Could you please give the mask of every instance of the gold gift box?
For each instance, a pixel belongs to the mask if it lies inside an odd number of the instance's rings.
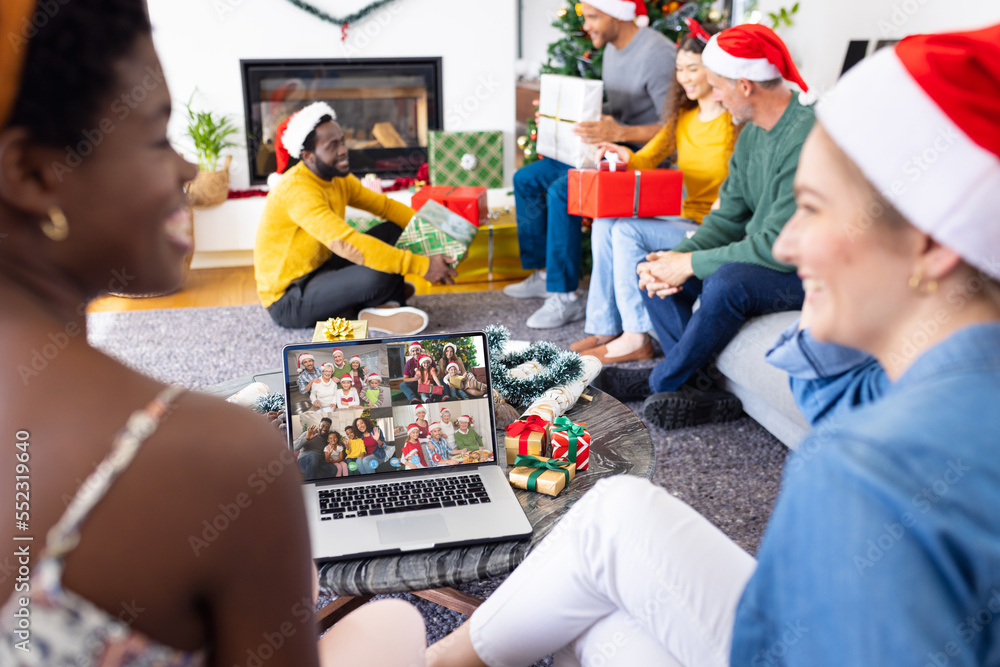
[[[536,492],[556,497],[575,476],[576,466],[571,463],[566,469],[568,473],[568,477],[561,472],[547,469],[536,478]],[[529,476],[539,468],[532,467],[514,467],[509,474],[509,479],[512,486],[519,489],[527,489]],[[536,457],[543,462],[551,459],[544,457]]]
[[[329,341],[325,334],[329,320],[323,320],[316,323],[313,335],[312,342],[334,342],[337,340],[358,340],[367,338],[368,328],[368,322],[363,320],[346,320],[351,325],[352,335],[350,338],[342,339],[335,339],[335,341]]]
[[[545,433],[536,431],[531,431],[528,438],[525,455],[534,456],[541,456],[546,453],[545,449],[547,442],[547,438]],[[520,436],[505,435],[505,441],[506,457],[508,465],[513,465],[517,456],[523,454],[519,451],[520,443]]]

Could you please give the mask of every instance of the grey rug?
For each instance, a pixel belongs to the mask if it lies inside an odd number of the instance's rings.
[[[310,341],[312,329],[291,330],[276,326],[260,306],[227,307],[91,314],[88,319],[90,342],[134,368],[160,379],[198,389],[255,372],[280,366],[280,349],[284,344]],[[779,488],[781,471],[787,449],[753,420],[745,418],[731,423],[667,431],[648,425],[658,456],[653,481],[692,506],[751,554],[755,552]],[[515,339],[548,340],[565,347],[584,336],[582,321],[557,329],[540,331],[525,327],[525,319],[543,302],[539,299],[514,300],[497,291],[417,296],[410,304],[425,309],[431,317],[427,333],[478,329],[491,323],[506,324]],[[466,618],[408,594],[402,596],[419,607],[428,626],[428,640],[435,641],[458,626]],[[501,583],[497,579],[463,587],[464,592],[484,598]],[[652,366],[658,359],[648,362],[635,362],[633,366]],[[638,413],[640,403],[629,403],[629,408]]]

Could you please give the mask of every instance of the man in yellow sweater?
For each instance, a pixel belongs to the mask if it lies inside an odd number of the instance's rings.
[[[317,102],[292,115],[277,142],[281,177],[269,193],[256,236],[254,256],[255,274],[260,301],[278,325],[300,329],[332,316],[367,319],[372,330],[403,334],[417,333],[427,325],[427,315],[416,308],[405,307],[404,274],[422,275],[429,282],[451,282],[456,272],[446,264],[451,259],[443,256],[424,257],[392,246],[415,213],[411,208],[367,189],[349,171],[348,153],[343,131],[335,121],[335,112],[325,103]],[[344,219],[347,205],[364,210],[388,221],[364,233],[356,232]],[[289,157],[301,160],[285,171]],[[393,308],[371,308],[393,302]]]

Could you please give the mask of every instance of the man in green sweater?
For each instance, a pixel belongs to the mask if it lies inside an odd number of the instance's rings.
[[[732,27],[711,38],[702,55],[716,98],[729,110],[735,123],[748,124],[739,137],[730,162],[730,172],[720,191],[720,207],[705,217],[699,230],[669,251],[652,253],[637,269],[645,303],[666,357],[649,375],[649,386],[653,393],[643,404],[643,416],[666,429],[738,417],[742,409],[737,398],[723,392],[706,393],[683,385],[733,339],[747,318],[767,313],[799,309],[805,296],[794,268],[774,260],[771,249],[778,234],[796,210],[792,186],[802,145],[814,122],[813,110],[801,104],[784,82],[786,78],[808,91],[782,41],[772,30],[760,25],[749,24]],[[700,296],[700,307],[694,312],[692,306]]]

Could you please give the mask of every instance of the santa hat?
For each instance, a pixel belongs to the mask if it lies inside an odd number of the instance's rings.
[[[457,353],[457,348],[455,344],[450,342],[448,342],[443,346],[442,351],[443,351],[450,347]]]
[[[340,378],[339,383],[343,384],[345,380],[350,383],[353,383],[353,380],[351,376],[347,374],[345,374]]]
[[[991,222],[1000,210],[1000,24],[976,31],[907,37],[891,49],[883,49],[847,72],[816,112],[819,120],[834,142],[854,161],[866,177],[908,221],[963,257],[969,264],[1000,281],[1000,226]]]
[[[351,356],[350,362],[352,365],[354,361],[359,361],[357,362],[361,363],[361,359],[360,356],[356,355],[352,357]]]
[[[320,367],[321,371],[324,370],[329,367],[331,370],[335,370],[335,368],[333,364],[329,362],[325,362]]]
[[[374,379],[381,381],[381,377],[378,373],[372,372],[366,378],[369,382]]]
[[[455,362],[451,362],[446,366],[446,370],[449,370],[454,367],[456,371],[456,373],[459,369],[459,365]]]
[[[430,423],[428,430],[431,431],[441,428],[442,426],[441,422],[437,422]]]
[[[422,354],[418,356],[418,364],[422,365],[425,360],[433,362],[433,360],[429,355],[425,354]]]
[[[424,411],[426,415],[427,410],[423,404],[416,404],[414,408],[415,412]]]
[[[460,416],[458,421],[460,422],[464,420],[465,421],[471,424],[472,422],[472,418],[468,415],[464,415],[464,414]]]
[[[587,4],[619,20],[626,21],[633,21],[642,28],[649,24],[648,14],[644,0],[587,0]]]
[[[315,102],[300,110],[280,123],[276,129],[276,135],[274,144],[277,162],[277,172],[269,176],[268,183],[272,187],[277,185],[286,169],[290,158],[300,159],[303,145],[307,136],[318,126],[321,119],[325,116],[329,116],[336,121],[336,113],[326,102]]]
[[[727,29],[713,36],[708,42],[702,54],[703,65],[716,74],[731,79],[746,79],[752,81],[766,81],[782,78],[798,85],[803,92],[808,92],[808,87],[799,73],[783,41],[774,31],[760,24],[742,24]]]
[[[343,355],[343,351],[341,349],[337,348],[336,348],[332,350],[331,355],[335,355],[337,353],[341,353],[341,355]]]
[[[420,428],[416,423],[411,423],[408,427],[407,431],[407,435],[412,432],[417,431],[419,434]]]
[[[415,341],[410,343],[408,348],[411,352],[415,349],[420,350],[422,350],[422,346],[420,342],[419,341]]]
[[[303,364],[306,360],[311,360],[315,361],[315,358],[311,354],[307,353],[300,353],[297,358],[297,368],[301,371]]]

